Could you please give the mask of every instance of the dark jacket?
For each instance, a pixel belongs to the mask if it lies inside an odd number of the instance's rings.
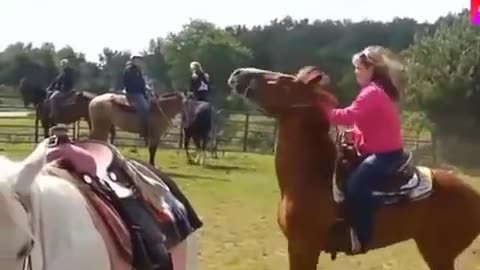
[[[123,78],[123,83],[127,94],[133,94],[135,93],[146,94],[146,83],[143,76],[141,71],[138,67],[131,63],[128,63],[124,71]]]
[[[61,92],[70,92],[73,88],[75,82],[74,79],[74,73],[72,68],[66,67],[55,79],[50,85],[48,88],[50,90],[58,90]]]
[[[206,91],[208,91],[210,87],[209,82],[209,81],[206,77],[205,73],[200,71],[198,72],[196,72],[197,77],[196,75],[195,79],[193,75],[192,74],[190,85],[190,91],[194,93],[192,94],[197,94],[198,91],[201,85],[202,81],[206,84],[208,88]]]

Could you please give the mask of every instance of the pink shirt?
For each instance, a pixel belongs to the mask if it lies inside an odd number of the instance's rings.
[[[371,83],[362,89],[359,94],[350,106],[342,109],[332,109],[330,112],[330,119],[332,124],[353,126],[355,134],[355,139],[362,154],[380,153],[403,149],[403,143],[401,133],[401,125],[400,116],[396,105],[384,91],[375,84]]]

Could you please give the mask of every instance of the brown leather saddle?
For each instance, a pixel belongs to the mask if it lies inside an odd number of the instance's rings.
[[[75,104],[78,98],[83,96],[83,93],[80,91],[70,91],[72,92],[63,93],[59,93],[54,96],[47,99],[48,100],[45,101],[50,102],[54,100],[58,103],[62,102],[61,106],[63,107],[68,106]]]
[[[88,198],[100,213],[116,239],[117,243],[125,243],[125,238],[131,238],[131,251],[123,244],[122,248],[127,256],[134,257],[126,259],[133,261],[134,269],[172,269],[171,260],[166,244],[166,238],[157,219],[158,215],[143,197],[124,168],[125,161],[116,155],[114,151],[105,143],[97,141],[73,142],[56,126],[59,135],[51,137],[49,146],[51,151],[47,153],[47,161],[57,160],[59,166],[73,174],[77,175],[77,179],[84,180],[96,198]],[[105,207],[102,208],[101,202],[111,208],[111,211],[105,211]],[[122,235],[126,226],[129,236]]]
[[[54,96],[47,99],[43,101],[42,106],[44,111],[48,112],[50,117],[56,118],[61,115],[62,111],[71,106],[75,105],[79,97],[80,97],[84,94],[82,92],[74,91],[64,93],[58,93]]]
[[[336,175],[335,179],[337,187],[343,192],[345,188],[346,180],[365,158],[359,152],[351,140],[348,139],[345,132],[342,132],[339,137],[339,142],[338,146],[339,150],[339,155],[336,164]],[[413,155],[410,153],[404,153],[402,160],[398,165],[398,168],[386,177],[386,181],[380,181],[380,185],[375,187],[373,191],[384,193],[394,193],[399,191],[408,184],[416,172],[416,168],[413,162]],[[414,186],[410,188],[416,188]]]

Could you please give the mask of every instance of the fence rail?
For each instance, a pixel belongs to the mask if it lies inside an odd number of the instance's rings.
[[[227,111],[220,131],[217,137],[217,143],[219,151],[230,151],[271,153],[275,150],[277,127],[275,121],[262,115],[242,112],[238,112]],[[28,116],[18,117],[12,116],[0,117],[0,143],[19,143],[26,144],[35,143],[35,120],[33,115]],[[418,152],[422,154],[422,159],[434,159],[430,138],[422,136],[420,133],[414,130],[404,130],[404,144],[407,149]],[[161,147],[168,148],[177,148],[181,146],[182,135],[179,126],[179,117],[173,121],[174,126],[170,128],[161,140]],[[115,142],[116,146],[141,147],[144,145],[144,141],[139,138],[138,135],[121,131],[117,127],[117,133]],[[86,122],[82,122],[76,125],[71,124],[71,135],[77,138],[87,138],[89,131]],[[15,111],[18,106],[11,106],[9,112]],[[39,130],[39,134],[43,134],[43,131]]]

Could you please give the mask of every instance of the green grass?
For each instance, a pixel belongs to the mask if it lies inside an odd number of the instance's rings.
[[[276,221],[276,209],[279,195],[274,172],[273,160],[271,155],[227,153],[226,157],[216,160],[209,159],[207,168],[187,165],[183,152],[172,150],[160,150],[156,164],[175,179],[191,201],[205,223],[204,228],[200,230],[200,269],[225,270],[269,269],[273,270],[288,269],[286,242],[280,233]],[[367,255],[355,257],[340,257],[333,263],[325,254],[321,257],[319,269],[343,270],[347,269],[366,270],[376,269],[407,270],[420,270],[427,269],[417,253],[412,242],[406,242],[389,248],[371,252]],[[16,159],[24,156],[34,146],[5,144],[0,146],[0,153]],[[146,149],[123,148],[122,152],[128,156],[146,159]],[[468,256],[468,266],[459,269],[480,269],[480,256]],[[478,178],[468,178],[469,182],[476,183]]]

